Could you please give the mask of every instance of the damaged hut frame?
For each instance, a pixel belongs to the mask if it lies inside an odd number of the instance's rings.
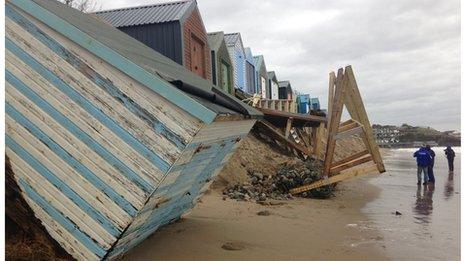
[[[261,113],[246,105],[180,65],[92,15],[85,14],[53,0],[6,0],[6,155],[11,166],[9,174],[16,184],[5,188],[17,190],[28,207],[6,206],[12,209],[25,209],[38,219],[38,226],[75,259],[83,260],[115,259],[136,246],[160,227],[178,219],[192,208],[250,130]]]

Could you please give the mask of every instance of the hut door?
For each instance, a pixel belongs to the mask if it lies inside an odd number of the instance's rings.
[[[206,73],[205,66],[204,44],[203,42],[193,35],[191,35],[191,70],[198,75],[203,78],[206,78],[205,71]]]
[[[262,98],[269,98],[267,97],[266,88],[266,79],[264,77],[260,77],[261,83],[261,94]]]
[[[221,69],[220,67],[221,73],[221,86],[226,92],[231,93],[231,90],[229,76],[230,78],[229,71],[229,66],[226,64],[222,62],[221,63]]]

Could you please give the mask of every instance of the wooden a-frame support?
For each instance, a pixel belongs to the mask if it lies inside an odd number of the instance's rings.
[[[300,187],[290,190],[291,194],[296,194],[354,177],[374,172],[385,173],[385,168],[380,153],[379,148],[374,139],[372,128],[367,115],[356,81],[351,66],[339,69],[336,77],[334,71],[329,74],[328,122],[327,125],[327,140],[323,171],[323,179],[313,183],[304,185]],[[361,136],[366,150],[347,157],[332,165],[337,140],[347,138],[357,134]],[[344,123],[340,123],[344,105],[352,118]]]

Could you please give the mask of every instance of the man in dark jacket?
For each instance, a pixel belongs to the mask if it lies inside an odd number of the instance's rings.
[[[423,185],[427,184],[428,180],[428,167],[431,163],[431,157],[425,146],[423,146],[417,151],[412,155],[416,158],[417,164],[417,177],[418,181],[417,185],[421,185],[421,173],[423,173],[424,181]]]
[[[454,171],[454,163],[455,153],[453,149],[449,146],[444,150],[448,161],[449,171],[452,172]]]
[[[431,157],[431,162],[429,166],[428,167],[428,181],[432,183],[435,183],[434,172],[433,173],[434,162],[435,154],[433,150],[432,150],[430,145],[426,145],[426,148],[429,153]]]

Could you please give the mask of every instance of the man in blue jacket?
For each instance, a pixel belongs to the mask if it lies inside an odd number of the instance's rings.
[[[429,153],[431,157],[431,162],[429,166],[428,167],[428,182],[433,183],[435,183],[435,179],[433,170],[434,164],[435,152],[432,150],[430,145],[426,145],[426,148]]]
[[[421,183],[421,173],[423,173],[424,181],[423,185],[427,184],[428,180],[428,167],[431,163],[431,156],[429,152],[427,150],[425,146],[422,146],[419,150],[415,152],[413,156],[416,158],[417,164],[417,175],[418,183],[416,184],[420,185]]]

